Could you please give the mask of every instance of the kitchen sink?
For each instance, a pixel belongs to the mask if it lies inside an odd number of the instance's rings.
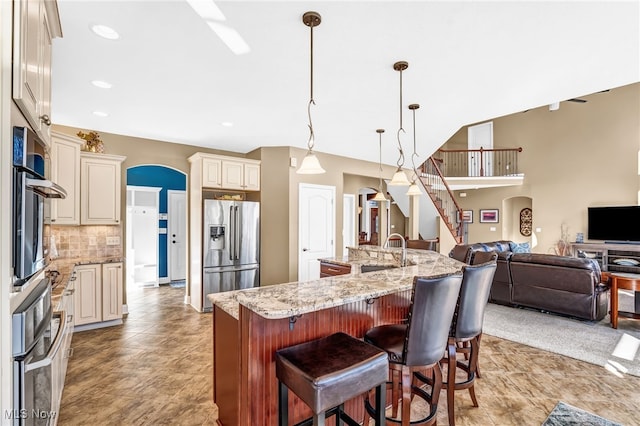
[[[362,273],[371,272],[389,269],[396,268],[400,267],[398,266],[400,265],[388,264],[381,264],[377,265],[361,265],[361,271]]]

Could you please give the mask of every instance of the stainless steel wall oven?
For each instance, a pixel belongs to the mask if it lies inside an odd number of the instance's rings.
[[[45,160],[45,150],[43,144],[32,130],[26,127],[13,127],[13,198],[12,202],[13,238],[13,250],[14,286],[21,286],[34,274],[42,269],[46,265],[48,241],[44,224],[45,203],[48,198],[63,198],[67,195],[63,188],[46,179]]]
[[[48,278],[40,281],[12,315],[13,392],[13,409],[10,415],[15,426],[50,425],[55,423],[58,413],[53,411],[60,399],[58,379],[56,373],[63,356],[61,348],[67,322],[63,320],[64,312],[52,313],[50,282]]]

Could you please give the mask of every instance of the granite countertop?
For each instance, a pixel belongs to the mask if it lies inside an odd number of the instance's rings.
[[[402,249],[375,249],[369,246],[365,249],[349,248],[349,257],[323,259],[323,261],[352,267],[354,273],[304,282],[295,282],[207,295],[211,302],[235,318],[239,318],[239,303],[266,319],[280,319],[368,299],[372,299],[412,288],[414,276],[433,276],[461,271],[464,264],[435,252],[422,250],[407,250],[407,262],[409,266],[364,273],[360,272],[360,265],[398,265]]]
[[[75,267],[81,265],[123,262],[126,260],[122,257],[98,257],[96,258],[61,258],[52,260],[44,272],[52,277],[52,306],[58,306],[59,302]]]

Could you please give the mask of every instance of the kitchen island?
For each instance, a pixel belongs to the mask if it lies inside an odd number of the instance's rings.
[[[460,271],[464,264],[434,252],[422,250],[407,250],[407,266],[400,267],[401,249],[385,249],[369,246],[365,248],[350,248],[347,258],[322,260],[351,267],[351,274],[304,282],[296,282],[208,295],[214,306],[213,313],[213,398],[219,409],[219,425],[277,425],[277,382],[275,374],[274,352],[279,349],[341,331],[360,338],[370,328],[381,324],[399,323],[407,316],[414,276],[430,277]],[[289,415],[295,423],[310,416],[312,412],[291,393]],[[346,411],[356,418],[363,418],[363,400],[356,398],[345,405]],[[381,265],[398,267],[372,272],[361,273],[362,265]]]

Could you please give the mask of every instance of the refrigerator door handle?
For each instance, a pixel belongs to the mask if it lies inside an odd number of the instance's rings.
[[[240,231],[238,228],[239,219],[238,206],[235,206],[235,217],[234,221],[236,226],[235,227],[234,232],[235,230],[235,236],[236,240],[234,244],[235,258],[235,260],[239,260],[239,252],[238,248],[240,244]]]
[[[228,234],[229,236],[229,245],[230,243],[229,252],[229,260],[232,261],[234,260],[235,246],[234,247],[235,239],[235,224],[233,212],[233,206],[230,206],[230,215],[229,213],[230,229]]]

